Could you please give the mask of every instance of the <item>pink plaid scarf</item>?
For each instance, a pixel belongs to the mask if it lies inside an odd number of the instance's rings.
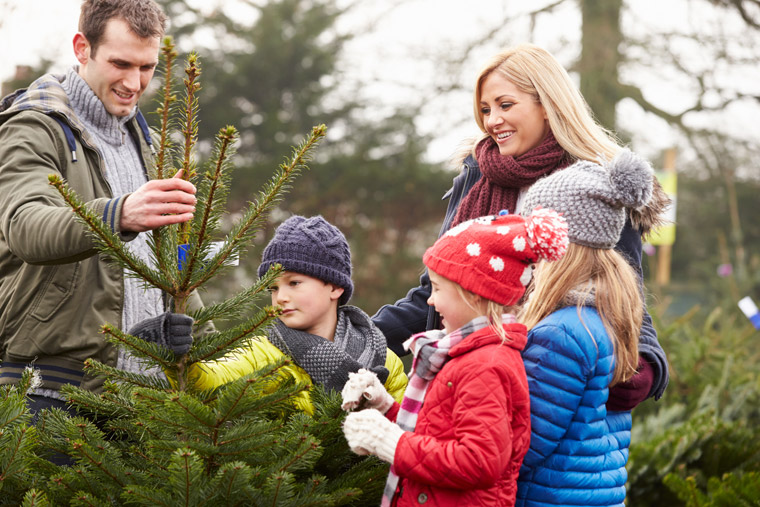
[[[425,395],[430,383],[450,358],[448,351],[473,333],[488,326],[490,322],[484,315],[471,321],[447,336],[443,330],[432,330],[414,335],[404,343],[404,348],[411,351],[414,357],[409,381],[397,417],[397,424],[405,431],[413,432],[417,422],[418,415],[423,405]],[[399,477],[395,472],[393,464],[391,464],[389,475],[387,479],[380,507],[390,507],[398,485]],[[516,322],[514,315],[505,313],[502,317],[503,324],[508,324]]]

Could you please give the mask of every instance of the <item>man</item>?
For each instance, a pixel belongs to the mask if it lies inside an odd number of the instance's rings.
[[[52,405],[66,409],[59,388],[68,383],[98,392],[103,381],[84,374],[83,363],[89,357],[126,371],[145,372],[136,359],[108,344],[98,332],[106,321],[125,329],[151,318],[166,318],[162,292],[146,288],[98,255],[91,236],[47,179],[49,174],[59,174],[81,198],[89,204],[138,256],[148,259],[147,232],[164,225],[189,221],[195,208],[195,186],[179,178],[149,181],[145,172],[150,163],[151,149],[149,131],[136,103],[153,77],[167,18],[153,0],[84,0],[73,50],[79,63],[62,76],[46,75],[8,97],[0,104],[0,323],[0,384],[17,383],[24,368],[31,365],[41,372],[42,384],[29,399],[32,412]]]

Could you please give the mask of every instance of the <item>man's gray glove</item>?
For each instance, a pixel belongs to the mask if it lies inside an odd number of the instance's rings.
[[[143,320],[131,328],[127,333],[142,339],[162,346],[174,352],[175,355],[183,355],[188,352],[193,342],[192,331],[194,320],[188,315],[178,313],[166,312],[158,316]]]

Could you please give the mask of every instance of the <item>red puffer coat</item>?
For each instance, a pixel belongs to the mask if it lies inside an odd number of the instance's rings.
[[[515,503],[516,482],[522,461],[530,442],[530,414],[528,385],[520,352],[526,344],[526,328],[521,324],[506,324],[505,328],[510,343],[502,344],[499,336],[489,327],[476,331],[450,350],[451,358],[430,383],[414,432],[405,432],[397,445],[394,458],[394,468],[400,479],[393,505],[408,506],[425,504],[439,506],[509,506]]]

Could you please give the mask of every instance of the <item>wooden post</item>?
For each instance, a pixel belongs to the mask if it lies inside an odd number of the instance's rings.
[[[658,246],[657,261],[656,283],[661,287],[667,285],[670,280],[672,252],[672,244],[662,244]],[[676,156],[676,152],[675,148],[668,148],[664,154],[664,158],[663,171],[667,173],[676,173],[676,168],[675,164]]]

